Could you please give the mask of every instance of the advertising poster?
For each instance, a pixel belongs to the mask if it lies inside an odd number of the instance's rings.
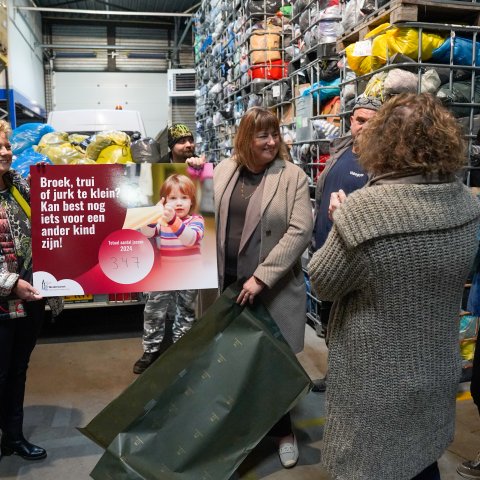
[[[33,283],[43,297],[58,296],[213,288],[217,288],[216,243],[213,198],[213,166],[207,163],[202,171],[188,170],[185,164],[145,164],[117,165],[40,166],[31,169],[32,243],[33,255]]]

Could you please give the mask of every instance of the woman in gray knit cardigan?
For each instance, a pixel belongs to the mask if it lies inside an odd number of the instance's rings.
[[[430,95],[401,94],[385,104],[364,128],[358,142],[360,162],[372,179],[366,187],[351,194],[333,214],[334,225],[326,243],[313,257],[309,266],[311,280],[320,297],[334,302],[329,327],[327,415],[322,456],[325,467],[338,480],[381,480],[440,479],[437,460],[454,437],[455,397],[461,370],[458,335],[458,319],[463,287],[478,245],[476,236],[480,215],[480,205],[467,188],[454,176],[465,162],[465,145],[455,119]]]

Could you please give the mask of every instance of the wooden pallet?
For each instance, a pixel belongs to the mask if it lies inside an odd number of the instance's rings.
[[[393,0],[386,5],[364,19],[361,23],[344,33],[337,41],[337,52],[341,52],[350,44],[363,39],[369,32],[382,23],[419,22],[476,26],[480,26],[480,3],[461,1],[419,0]]]

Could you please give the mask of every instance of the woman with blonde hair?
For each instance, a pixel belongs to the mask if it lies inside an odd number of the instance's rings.
[[[15,172],[10,170],[12,159],[12,151],[8,136],[11,132],[9,124],[0,119],[0,428],[2,432],[0,447],[2,456],[16,454],[27,460],[38,460],[46,457],[47,453],[44,449],[27,441],[23,433],[23,407],[26,377],[30,355],[34,348],[43,319],[45,302],[32,284],[31,228],[29,203],[30,197],[29,185]],[[51,299],[49,303],[53,314],[58,314],[63,307],[63,303],[57,299]]]
[[[274,114],[263,108],[255,107],[249,110],[241,120],[234,142],[235,152],[233,157],[220,162],[214,171],[215,206],[217,226],[217,252],[220,290],[224,289],[237,280],[243,281],[243,287],[237,300],[239,304],[253,303],[257,297],[263,302],[285,338],[295,353],[301,351],[304,343],[306,290],[300,259],[311,238],[313,219],[308,187],[308,178],[302,170],[289,161],[287,149],[281,137],[278,119]],[[290,417],[287,413],[269,434],[279,438],[279,454],[283,467],[294,467],[298,459],[298,448],[291,426]]]
[[[465,144],[455,118],[431,95],[402,94],[387,102],[364,127],[357,140],[360,163],[371,178],[367,186],[349,195],[333,214],[333,227],[323,247],[314,254],[309,266],[310,279],[320,297],[334,302],[329,328],[327,414],[322,461],[334,479],[351,480],[432,480],[440,478],[437,461],[454,437],[456,393],[461,371],[458,335],[458,319],[464,284],[479,244],[476,237],[480,215],[480,204],[456,176],[465,162]]]

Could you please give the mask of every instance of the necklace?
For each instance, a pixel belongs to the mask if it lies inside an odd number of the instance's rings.
[[[244,188],[245,187],[244,180],[244,175],[242,175],[240,189],[240,194],[243,200],[249,200],[255,192],[256,188],[248,195],[245,195]]]

